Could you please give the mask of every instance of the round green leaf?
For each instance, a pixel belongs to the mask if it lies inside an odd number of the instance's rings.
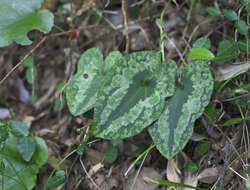
[[[214,57],[213,53],[207,49],[205,48],[195,48],[191,49],[191,50],[188,55],[189,57],[201,60],[206,60],[208,61],[213,59]]]
[[[66,97],[67,103],[70,111],[74,116],[82,114],[89,110],[93,108],[96,102],[97,98],[97,94],[100,88],[102,87],[103,75],[102,73],[104,64],[103,63],[103,56],[99,50],[95,48],[93,48],[86,51],[82,54],[78,63],[78,70],[76,74],[72,77],[68,83],[66,89],[65,87]]]
[[[203,112],[205,107],[208,105],[213,89],[213,79],[208,65],[206,61],[193,61],[186,66],[183,71],[181,77],[183,88],[178,88],[173,96],[167,101],[166,106],[164,111],[161,115],[158,121],[152,126],[148,128],[150,134],[158,150],[168,159],[173,158],[178,152],[182,150],[192,135],[195,120],[200,117]]]
[[[10,44],[14,41],[22,45],[28,45],[32,43],[27,37],[27,33],[31,30],[36,29],[42,31],[40,32],[48,33],[51,29],[53,25],[53,14],[47,10],[40,10],[43,0],[1,0],[0,13],[0,47],[8,46]]]
[[[174,83],[176,75],[176,64],[170,60],[161,64],[160,63],[160,57],[158,53],[151,51],[143,51],[134,53],[133,53],[125,57],[127,60],[122,60],[114,54],[108,56],[105,61],[105,65],[112,65],[112,70],[106,73],[105,82],[99,93],[94,115],[94,119],[98,124],[95,133],[98,137],[109,139],[120,139],[135,135],[142,131],[147,126],[157,119],[158,119],[165,105],[165,98],[174,95],[175,86]],[[115,60],[121,60],[119,61],[113,61]],[[115,62],[119,64],[113,64]]]
[[[211,45],[211,42],[209,38],[206,37],[202,37],[200,38],[194,42],[194,43],[192,47],[195,48],[203,48],[210,49]]]
[[[236,12],[230,9],[223,9],[222,11],[226,18],[232,21],[234,21],[238,20],[238,17]]]
[[[246,21],[240,20],[239,20],[235,22],[235,27],[239,33],[243,35],[247,35],[248,33],[248,27],[246,23],[244,22]]]

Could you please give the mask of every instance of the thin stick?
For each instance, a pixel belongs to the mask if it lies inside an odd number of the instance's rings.
[[[125,53],[127,54],[129,53],[130,45],[129,37],[128,26],[128,22],[126,10],[125,0],[122,0],[122,11],[124,19],[124,23],[126,34],[126,46]]]
[[[10,74],[16,70],[31,54],[47,39],[46,35],[37,45],[36,43],[36,46],[29,51],[28,54],[25,55],[23,59],[16,64],[11,70],[11,71],[8,72],[0,82],[0,85],[8,78]]]

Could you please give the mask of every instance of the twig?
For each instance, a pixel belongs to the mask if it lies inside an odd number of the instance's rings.
[[[128,26],[128,22],[126,10],[125,0],[122,0],[122,11],[124,19],[124,23],[126,34],[126,46],[125,53],[128,54],[129,52],[130,46],[129,37]]]
[[[0,82],[0,85],[8,78],[10,74],[16,70],[31,54],[47,39],[46,35],[40,42],[36,44],[36,46],[29,51],[28,54],[25,55],[23,59],[16,64],[4,77]]]

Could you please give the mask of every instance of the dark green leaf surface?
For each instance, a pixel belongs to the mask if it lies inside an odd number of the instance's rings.
[[[222,11],[226,18],[232,21],[234,21],[238,20],[238,17],[236,12],[232,10],[228,9],[223,9]]]
[[[20,139],[19,137],[18,144],[18,149],[19,153],[24,160],[28,162],[30,161],[32,157],[35,152],[35,148],[36,148],[35,142],[33,138],[34,137],[21,137]]]
[[[84,52],[81,57],[78,63],[78,70],[76,74],[72,77],[67,86],[65,90],[66,94],[67,103],[70,111],[74,116],[82,114],[89,110],[93,108],[96,102],[98,90],[102,87],[102,83],[103,77],[102,73],[103,67],[103,56],[99,50],[95,48],[93,48]]]
[[[118,150],[115,146],[111,145],[105,150],[105,151],[104,153],[106,158],[109,163],[113,163],[117,158],[118,154]]]
[[[22,45],[28,45],[32,43],[27,36],[27,33],[31,30],[36,29],[42,31],[40,32],[48,33],[51,29],[53,25],[53,14],[47,10],[39,10],[43,1],[44,0],[1,0],[0,13],[0,47],[8,46],[10,44],[14,41]]]
[[[237,58],[239,55],[238,49],[238,45],[235,41],[231,40],[224,40],[219,43],[219,46],[217,51],[217,55],[214,59],[214,61],[219,62],[223,62],[228,61],[234,58]]]
[[[164,111],[161,115],[158,121],[152,126],[148,129],[151,136],[157,148],[166,158],[170,159],[174,157],[179,151],[183,149],[188,141],[191,137],[193,132],[194,123],[196,119],[200,117],[203,112],[205,107],[208,105],[213,88],[213,79],[209,69],[208,63],[204,61],[193,61],[186,66],[183,71],[181,76],[182,82],[184,89],[178,89],[175,93],[167,102],[166,107]]]
[[[239,48],[243,51],[246,52],[250,53],[250,39],[242,39],[244,40],[239,40],[238,43]]]
[[[235,27],[239,33],[243,35],[247,35],[248,33],[248,27],[245,21],[241,20],[239,20],[235,22]]]
[[[241,123],[243,120],[242,118],[233,118],[229,120],[224,123],[223,126],[229,126]]]
[[[200,38],[194,42],[193,46],[191,47],[196,48],[203,48],[210,49],[211,45],[211,43],[210,39],[205,37],[202,37]]]
[[[95,133],[99,137],[107,139],[120,139],[135,135],[142,131],[145,127],[149,125],[158,118],[163,110],[165,103],[165,98],[173,95],[175,90],[174,83],[176,75],[176,64],[170,60],[161,64],[160,63],[160,57],[158,53],[151,51],[143,51],[130,54],[131,55],[126,56],[126,61],[123,61],[119,64],[111,64],[117,59],[117,55],[107,57],[104,64],[113,65],[111,71],[107,73],[104,84],[100,93],[94,115],[94,119],[98,124]]]

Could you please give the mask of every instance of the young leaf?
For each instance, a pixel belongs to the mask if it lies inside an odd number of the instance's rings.
[[[234,21],[238,20],[238,17],[236,12],[232,10],[228,9],[222,9],[222,11],[226,18],[232,21]]]
[[[117,158],[118,154],[118,151],[116,147],[112,145],[110,145],[105,151],[104,153],[106,158],[109,163],[113,163]]]
[[[114,65],[113,69],[117,71],[110,71],[102,88],[99,94],[94,115],[94,119],[98,124],[95,133],[98,137],[109,139],[120,139],[135,135],[142,131],[147,126],[157,119],[158,119],[165,105],[165,98],[174,95],[175,86],[174,83],[176,75],[176,70],[177,70],[175,62],[169,60],[161,64],[160,63],[160,57],[158,53],[151,51],[142,51],[140,52],[133,53],[126,56],[126,61],[122,64],[123,66]],[[114,57],[106,63],[106,59],[104,64],[106,64],[117,57]]]
[[[33,138],[34,137],[21,137],[20,139],[19,137],[18,144],[18,149],[19,153],[24,160],[28,162],[30,161],[35,151],[35,146],[36,148],[35,142]]]
[[[27,36],[27,33],[31,30],[36,29],[42,31],[40,32],[48,33],[51,29],[53,25],[53,14],[47,10],[40,10],[43,0],[33,0],[29,1],[25,0],[1,0],[0,13],[0,47],[8,46],[10,44],[14,41],[22,45],[28,45],[32,43]]]
[[[210,49],[211,45],[211,42],[209,38],[206,37],[202,37],[200,38],[194,42],[194,43],[192,47],[195,48],[203,48]]]
[[[229,120],[224,123],[223,122],[223,126],[231,126],[232,125],[241,123],[243,120],[242,118],[233,118]]]
[[[15,135],[18,136],[28,136],[29,134],[29,130],[26,124],[20,121],[15,120],[11,120],[10,122],[10,126],[11,126],[13,130]]]
[[[201,60],[206,60],[208,61],[213,59],[214,57],[213,53],[207,49],[205,48],[195,48],[191,49],[191,50],[188,55],[189,57]]]
[[[29,67],[26,72],[26,80],[27,80],[29,84],[33,84],[35,81],[37,77],[38,73],[37,69],[34,65],[33,67]]]
[[[235,27],[239,33],[243,35],[247,35],[248,33],[248,27],[246,23],[244,22],[246,21],[240,20],[239,20],[235,22]]]
[[[75,116],[82,114],[89,110],[93,108],[96,102],[97,97],[97,93],[102,86],[103,74],[102,75],[103,65],[103,56],[99,50],[95,48],[93,48],[86,51],[82,54],[80,59],[78,63],[78,70],[76,74],[72,77],[68,83],[67,87],[65,89],[67,102],[70,112]]]
[[[228,61],[234,58],[237,58],[239,56],[238,47],[237,43],[235,41],[231,40],[224,40],[219,43],[219,46],[217,51],[217,55],[214,59],[214,61],[219,62],[223,62]]]
[[[65,172],[62,170],[58,171],[57,171],[55,175],[56,176],[51,177],[48,182],[48,187],[51,188],[55,188],[61,185],[65,180],[66,176],[65,177]]]
[[[216,17],[216,16],[220,16],[221,13],[219,9],[214,7],[207,7],[206,10],[210,15]]]
[[[184,89],[178,88],[173,96],[167,101],[166,106],[164,111],[161,115],[158,121],[152,126],[148,128],[150,134],[158,150],[168,159],[173,158],[178,152],[182,150],[192,135],[195,120],[200,117],[204,110],[204,108],[208,105],[213,89],[213,78],[208,65],[206,61],[193,61],[186,66],[182,72],[181,79]]]

